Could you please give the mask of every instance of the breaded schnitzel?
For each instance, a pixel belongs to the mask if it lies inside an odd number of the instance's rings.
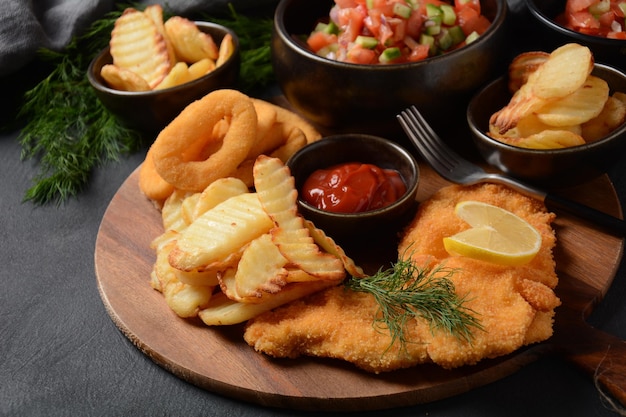
[[[485,358],[492,358],[510,353],[525,345],[545,340],[551,336],[554,310],[560,303],[553,291],[558,282],[552,251],[557,240],[551,226],[555,215],[547,212],[542,203],[499,185],[484,184],[472,186],[449,186],[442,189],[421,205],[414,219],[405,230],[398,249],[398,255],[409,254],[418,266],[434,268],[438,265],[458,269],[450,278],[458,295],[465,298],[465,306],[473,311],[484,330],[474,330],[471,343],[441,330],[432,329],[424,319],[410,319],[404,336],[410,341],[403,350],[397,340],[393,345],[390,333],[372,325],[378,313],[378,306],[373,296],[367,293],[351,291],[342,286],[331,288],[263,314],[248,322],[244,335],[245,340],[257,350],[274,357],[296,357],[304,355],[342,359],[370,372],[381,372],[410,367],[422,363],[433,362],[445,368],[451,368],[474,364]],[[499,206],[516,214],[535,227],[542,236],[542,246],[536,257],[528,264],[516,267],[507,267],[465,257],[448,255],[443,245],[443,238],[470,227],[453,213],[455,205],[462,200],[475,200]]]

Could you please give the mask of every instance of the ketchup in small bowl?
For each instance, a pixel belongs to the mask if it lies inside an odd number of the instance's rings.
[[[334,239],[342,243],[366,236],[374,239],[382,234],[395,235],[412,216],[417,205],[416,198],[419,176],[419,167],[411,154],[395,142],[376,136],[361,134],[342,134],[323,138],[302,148],[287,161],[287,165],[291,170],[298,193],[298,208],[301,214]]]
[[[383,208],[392,204],[400,198],[406,191],[406,186],[399,172],[394,169],[384,169],[372,164],[356,162],[348,162],[317,170],[312,173],[305,182],[301,191],[302,200],[320,209],[340,213],[356,213]]]

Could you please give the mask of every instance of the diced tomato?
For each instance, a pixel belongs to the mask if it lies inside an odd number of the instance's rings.
[[[406,20],[402,19],[389,19],[389,24],[392,30],[393,34],[392,40],[395,43],[402,41],[404,39],[406,32]]]
[[[318,51],[327,46],[337,42],[337,36],[333,34],[330,34],[320,31],[312,33],[307,40],[307,44],[314,52],[318,52]]]
[[[418,0],[419,6],[409,14],[405,13],[406,9],[398,8],[398,4],[409,5],[408,0],[336,0],[330,10],[328,18],[340,28],[337,36],[324,33],[312,33],[307,42],[314,52],[327,50],[332,43],[333,59],[356,63],[378,63],[380,54],[387,48],[396,47],[400,50],[399,57],[393,59],[393,63],[414,61],[426,58],[431,55],[443,53],[455,49],[459,45],[440,44],[436,37],[433,45],[421,45],[419,42],[421,35],[427,31],[431,34],[431,29],[425,27],[427,21],[432,20],[427,17],[426,9],[427,5],[441,6],[445,4],[456,6],[457,20],[453,25],[460,25],[466,36],[475,31],[480,35],[489,27],[490,21],[480,13],[480,0]],[[361,45],[354,46],[358,36],[376,37],[379,45],[372,49],[365,48]],[[430,27],[437,24],[434,22],[429,22]],[[448,21],[442,26],[451,26]]]
[[[481,13],[481,9],[480,0],[455,0],[455,10],[459,10],[465,7],[469,7],[472,8],[479,14]]]
[[[423,44],[419,44],[413,49],[412,49],[407,59],[408,61],[415,62],[428,58],[430,48],[429,45]]]
[[[380,27],[378,38],[378,42],[379,41],[381,45],[387,46],[389,45],[391,41],[389,40],[393,38],[393,32],[391,28],[388,23],[384,22],[383,22]]]
[[[373,0],[373,5],[372,9],[375,9],[379,11],[386,16],[393,16],[393,4],[397,2],[397,0]]]
[[[576,30],[583,29],[591,29],[596,30],[600,28],[600,23],[594,18],[592,14],[586,11],[578,11],[580,12],[571,13],[568,17],[568,24]]]
[[[615,14],[611,11],[609,11],[598,16],[598,20],[600,24],[600,26],[608,28],[610,28],[612,23],[615,21]]]
[[[377,62],[376,51],[364,48],[359,45],[355,44],[348,52],[346,58],[346,62],[354,63],[359,64],[371,64]]]
[[[622,31],[623,32],[610,32],[607,34],[607,38],[612,39],[626,40],[626,32]]]
[[[424,19],[419,11],[413,11],[411,15],[407,21],[407,25],[406,29],[407,35],[415,39],[418,39],[421,33]]]
[[[338,14],[338,23],[343,32],[339,37],[341,42],[353,42],[360,33],[364,25],[363,20],[367,15],[365,11],[361,6],[357,6],[357,7],[345,9],[341,9]]]
[[[624,18],[624,11],[619,4],[624,0],[610,0],[608,11],[598,14],[592,11],[597,8],[599,0],[567,0],[566,11],[556,18],[557,23],[560,23],[571,29],[587,35],[606,37],[614,39],[622,39],[624,30],[616,31],[615,29],[621,27],[623,30],[625,25]]]
[[[335,0],[336,5],[343,9],[348,8],[352,8],[357,6],[357,1],[355,0]]]
[[[579,12],[585,10],[586,10],[592,5],[598,1],[599,0],[568,0],[566,6],[566,12],[571,14],[572,13]]]
[[[370,9],[368,12],[368,16],[364,19],[364,23],[365,27],[369,30],[374,37],[378,37],[380,32],[381,22],[382,18],[382,14],[379,10],[375,9]]]
[[[475,31],[479,34],[483,33],[487,30],[490,25],[490,23],[484,16],[479,14],[476,10],[470,7],[465,7],[457,11],[457,20],[463,31],[466,36]]]

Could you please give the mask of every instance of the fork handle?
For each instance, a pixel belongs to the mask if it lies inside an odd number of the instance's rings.
[[[557,212],[565,212],[590,222],[601,227],[607,232],[618,237],[622,237],[626,236],[626,221],[580,203],[536,188],[515,179],[498,174],[492,173],[481,177],[483,181],[498,183],[507,185],[529,196],[542,200],[548,209]]]
[[[544,202],[547,208],[554,211],[563,211],[591,222],[602,227],[608,232],[621,237],[626,236],[626,222],[623,220],[598,210],[571,200],[553,194],[547,193],[544,197]]]

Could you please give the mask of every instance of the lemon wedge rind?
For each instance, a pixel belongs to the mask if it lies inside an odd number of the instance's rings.
[[[458,203],[455,208],[455,213],[473,227],[443,239],[444,247],[450,254],[465,256],[502,265],[513,266],[520,266],[528,263],[534,258],[541,248],[541,235],[535,228],[523,219],[511,212],[499,207],[476,201],[464,201]]]

